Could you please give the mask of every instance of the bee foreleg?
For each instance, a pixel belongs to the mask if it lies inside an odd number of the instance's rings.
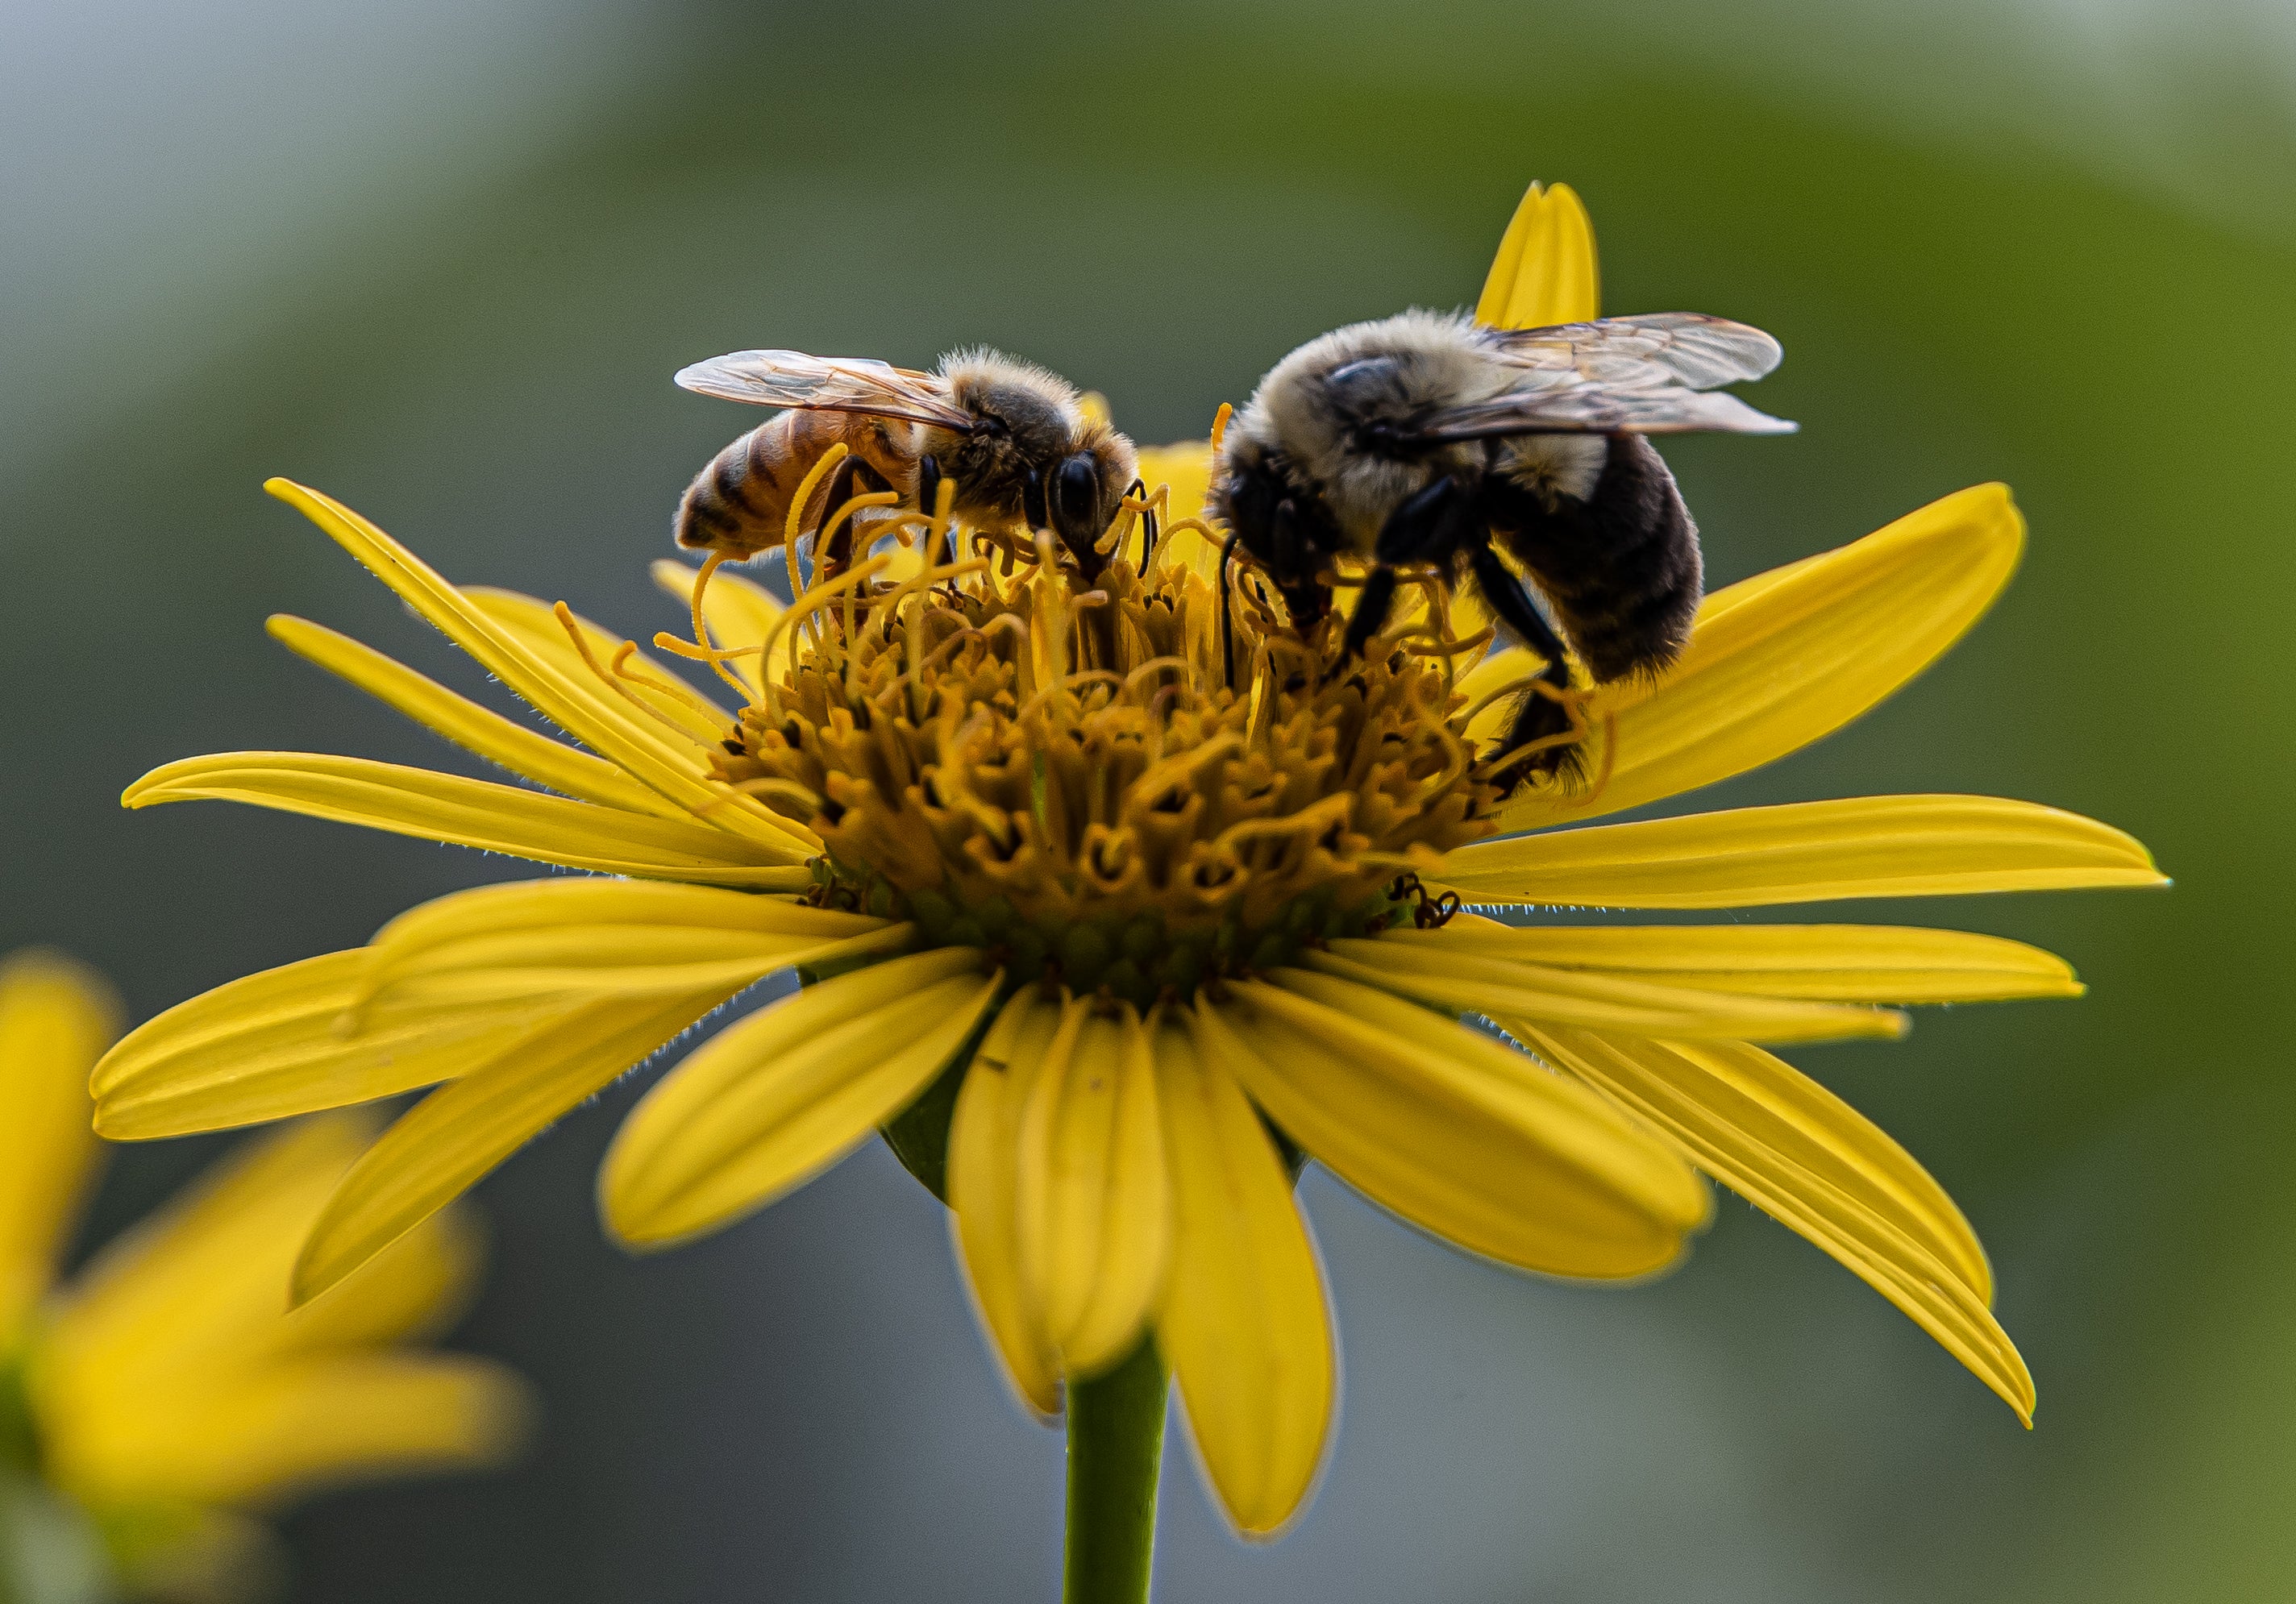
[[[1339,659],[1333,664],[1331,672],[1334,674],[1362,653],[1366,643],[1382,628],[1390,612],[1398,578],[1393,568],[1382,564],[1372,569],[1359,592],[1355,610],[1349,619]]]
[[[934,516],[938,508],[939,490],[943,476],[936,457],[927,452],[918,458],[915,500],[917,510],[929,518]],[[947,532],[948,560],[952,564],[957,561],[957,538],[955,520],[952,516]]]
[[[1382,563],[1444,562],[1458,546],[1480,532],[1474,519],[1474,510],[1455,479],[1447,475],[1429,484],[1397,505],[1385,521],[1375,542],[1374,556]]]

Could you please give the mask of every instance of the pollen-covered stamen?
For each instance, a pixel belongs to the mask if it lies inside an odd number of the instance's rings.
[[[821,901],[911,915],[931,940],[991,948],[1017,982],[1041,977],[1150,1004],[1165,989],[1189,994],[1204,977],[1284,964],[1304,945],[1414,917],[1398,876],[1486,833],[1493,791],[1472,776],[1462,707],[1449,685],[1447,630],[1376,642],[1365,658],[1340,664],[1334,630],[1303,642],[1260,604],[1237,610],[1240,656],[1250,667],[1232,688],[1222,671],[1218,593],[1185,565],[1155,563],[1145,578],[1120,554],[1085,583],[1047,540],[1034,550],[964,532],[974,555],[890,583],[880,555],[809,589],[760,645],[765,688],[711,763],[727,789],[812,825],[828,849],[815,867]]]

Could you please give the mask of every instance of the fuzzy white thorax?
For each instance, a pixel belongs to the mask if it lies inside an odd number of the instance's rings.
[[[1496,465],[1540,490],[1584,497],[1601,471],[1607,447],[1599,437],[1545,437],[1509,441],[1494,450],[1477,441],[1443,446],[1407,462],[1384,459],[1359,450],[1354,438],[1365,423],[1386,420],[1404,430],[1434,411],[1486,400],[1514,387],[1521,374],[1495,357],[1470,316],[1414,309],[1389,318],[1346,326],[1299,347],[1267,374],[1233,426],[1250,446],[1282,454],[1301,476],[1315,484],[1351,547],[1367,554],[1395,506],[1440,475],[1456,473],[1470,479]]]

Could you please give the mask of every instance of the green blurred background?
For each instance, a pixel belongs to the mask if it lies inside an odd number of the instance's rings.
[[[1312,1172],[1303,1187],[1335,1289],[1347,1381],[1340,1441],[1316,1504],[1273,1549],[1229,1539],[1178,1452],[1168,1467],[1160,1592],[1166,1600],[2246,1600],[2296,1593],[2296,1300],[2290,1292],[2292,1094],[2278,1016],[2290,948],[2289,372],[2296,370],[2296,28],[2281,8],[2030,0],[2013,5],[1209,4],[1159,9],[848,7],[20,0],[0,22],[0,942],[52,941],[108,968],[140,1017],[250,970],[359,942],[411,901],[524,866],[217,804],[124,814],[119,790],[164,759],[243,746],[337,750],[450,766],[461,757],[270,644],[261,618],[288,610],[348,629],[469,689],[480,677],[258,484],[283,472],[357,505],[459,579],[516,585],[644,634],[675,619],[642,577],[686,477],[752,417],[670,388],[675,367],[726,348],[774,344],[924,363],[955,342],[1002,343],[1101,389],[1142,441],[1190,438],[1293,343],[1344,320],[1469,300],[1524,183],[1568,180],[1595,213],[1609,310],[1711,309],[1775,330],[1790,357],[1756,399],[1805,425],[1792,440],[1689,439],[1669,448],[1722,582],[1848,539],[1967,482],[2010,480],[2033,527],[2023,572],[1973,638],[1887,708],[1816,749],[1701,798],[1734,804],[1906,789],[2002,792],[2087,811],[2143,836],[2179,883],[2172,893],[1852,906],[1840,916],[1964,924],[2042,942],[2079,966],[2089,999],[1927,1013],[1911,1042],[1799,1054],[1934,1168],[1978,1223],[2042,1399],[2032,1434],[1906,1321],[1815,1249],[1730,1199],[1687,1267],[1650,1289],[1599,1291],[1507,1276],[1422,1240]],[[1056,1563],[1062,1444],[1008,1405],[969,1321],[935,1207],[880,1149],[706,1245],[639,1264],[599,1241],[588,1176],[638,1074],[487,1183],[497,1268],[460,1338],[534,1375],[549,1409],[536,1457],[511,1474],[330,1496],[291,1519],[299,1600],[653,1600],[1049,1598]],[[199,1141],[122,1152],[90,1235],[132,1218],[215,1150]]]

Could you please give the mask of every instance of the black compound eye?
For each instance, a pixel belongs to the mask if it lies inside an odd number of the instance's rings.
[[[1089,454],[1078,454],[1065,460],[1054,472],[1048,497],[1053,525],[1064,539],[1098,538],[1100,483],[1096,462]]]

